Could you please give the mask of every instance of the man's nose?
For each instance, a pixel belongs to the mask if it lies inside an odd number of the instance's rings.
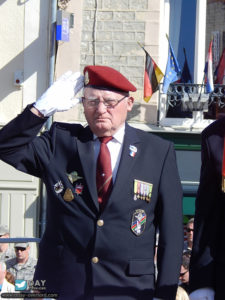
[[[97,106],[96,109],[98,112],[102,113],[106,111],[106,105],[105,107],[104,102],[100,101]]]

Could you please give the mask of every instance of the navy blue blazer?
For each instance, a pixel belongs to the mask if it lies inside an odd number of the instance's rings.
[[[0,158],[19,170],[41,178],[47,187],[47,223],[45,232],[39,247],[39,256],[34,279],[46,279],[47,291],[59,293],[61,299],[86,299],[129,300],[133,299],[150,300],[153,296],[170,300],[174,300],[177,287],[181,261],[183,244],[182,211],[182,190],[177,168],[174,148],[172,143],[149,133],[135,129],[126,124],[124,143],[119,166],[112,192],[103,212],[100,211],[97,199],[93,139],[93,135],[89,128],[74,124],[54,123],[49,131],[37,137],[38,133],[46,120],[35,116],[27,107],[24,112],[4,127],[0,132]],[[144,182],[142,189],[151,186],[152,190],[150,200],[143,197],[135,197],[134,180],[138,182]],[[158,249],[158,276],[156,281],[154,262],[156,228],[159,228],[160,234]],[[137,214],[141,212],[143,218],[139,232],[135,231]],[[73,172],[78,178],[72,183],[67,176]],[[66,190],[70,191],[69,196],[65,197]]]
[[[225,118],[221,118],[210,125],[202,132],[202,146],[201,150],[202,156],[202,162],[199,187],[196,199],[196,207],[194,227],[194,237],[191,261],[190,264],[190,286],[191,290],[206,287],[212,287],[215,291],[215,299],[225,299],[224,279],[225,257],[225,194],[222,190],[222,161],[224,144],[225,124]]]

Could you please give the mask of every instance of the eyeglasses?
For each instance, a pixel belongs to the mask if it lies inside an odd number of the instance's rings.
[[[117,105],[127,97],[128,97],[127,95],[122,98],[118,100],[114,99],[107,99],[100,103],[103,103],[104,104],[106,108],[113,108]],[[82,99],[84,104],[89,108],[94,108],[98,107],[98,106],[100,102],[100,100],[98,99],[92,99],[94,100],[87,99],[83,97]]]
[[[17,251],[21,250],[19,251],[25,251],[26,249],[27,248],[17,247],[14,249]]]
[[[187,228],[186,231],[189,232],[193,232],[194,230],[195,229]]]
[[[188,270],[182,273],[180,273],[180,277],[184,276],[188,271]]]

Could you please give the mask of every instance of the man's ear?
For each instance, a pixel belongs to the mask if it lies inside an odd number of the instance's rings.
[[[127,111],[131,111],[133,107],[134,99],[133,97],[129,96],[128,100],[127,101]]]

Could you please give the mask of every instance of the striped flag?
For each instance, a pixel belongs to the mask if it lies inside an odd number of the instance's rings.
[[[147,103],[149,101],[153,93],[157,91],[159,88],[159,84],[163,76],[163,74],[159,67],[157,65],[152,58],[144,48],[143,47],[141,48],[145,51],[146,57],[145,67],[144,80],[144,99]]]
[[[211,40],[208,51],[205,67],[204,71],[205,75],[204,74],[205,78],[206,92],[209,93],[213,92],[214,88],[213,77],[213,69],[212,52],[212,45],[213,41]]]
[[[221,84],[225,85],[225,47],[224,49],[220,59],[217,67],[215,73],[216,78],[215,83],[217,84]]]

